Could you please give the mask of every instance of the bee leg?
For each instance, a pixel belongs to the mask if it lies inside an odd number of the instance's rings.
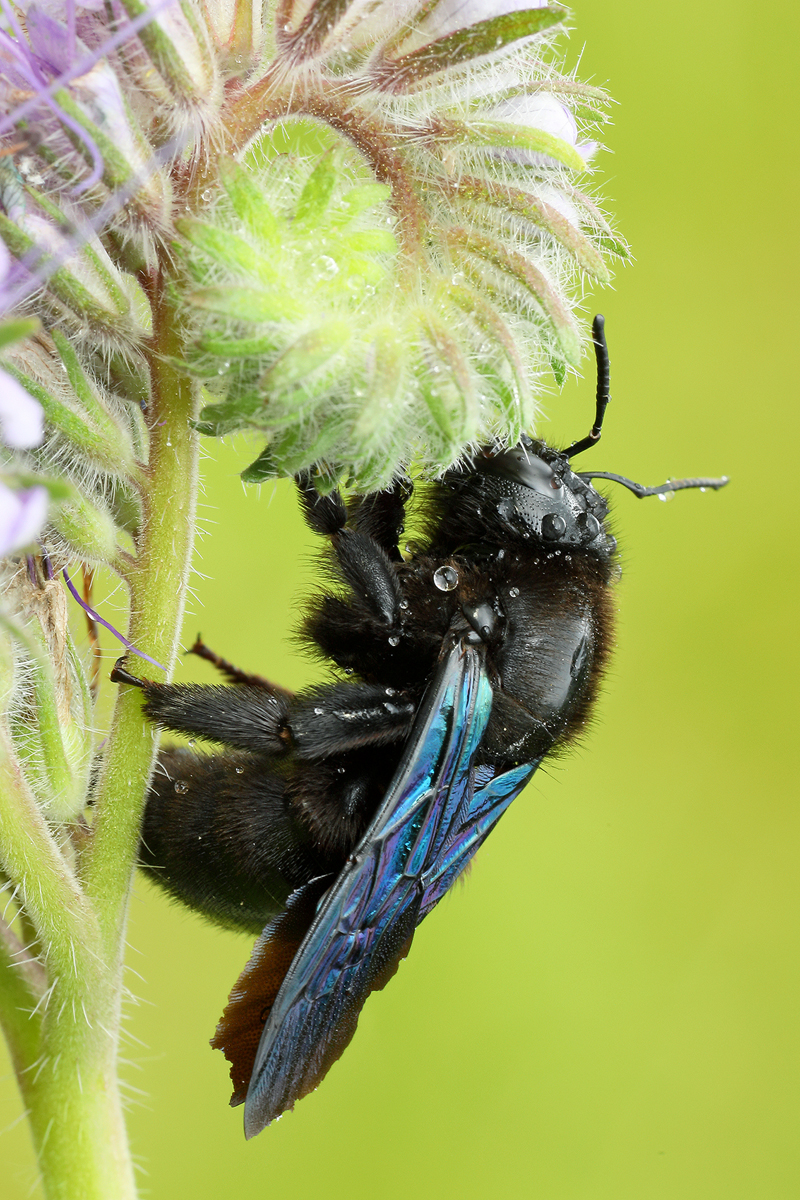
[[[163,684],[133,676],[121,664],[119,659],[111,674],[112,681],[137,686],[145,693],[144,712],[153,722],[166,729],[245,750],[251,750],[264,754],[282,754],[287,748],[289,737],[287,728],[288,702],[285,692],[273,693],[264,687],[184,684],[176,685]]]
[[[341,576],[353,591],[356,602],[361,604],[387,628],[394,628],[398,621],[402,593],[396,572],[385,549],[366,532],[346,528],[347,512],[338,490],[324,497],[316,491],[307,473],[297,476],[297,483],[307,522],[313,531],[330,537]]]
[[[411,696],[377,684],[357,683],[336,683],[307,692],[298,697],[292,706],[289,719],[293,749],[299,759],[320,760],[370,747],[388,746],[404,741],[410,731],[417,703]]]
[[[289,894],[330,868],[288,807],[286,795],[287,784],[274,759],[246,753],[198,754],[175,746],[161,753],[149,794],[140,843],[140,863],[148,876],[173,896],[224,926],[257,932],[284,907]]]
[[[402,561],[399,544],[405,525],[405,506],[413,491],[411,484],[403,481],[398,481],[389,488],[357,499],[352,506],[350,516],[354,529],[367,535],[385,551],[391,560],[397,562]]]
[[[255,687],[263,687],[276,694],[280,693],[290,697],[291,693],[262,676],[244,671],[211,650],[202,640],[202,636],[198,634],[193,645],[184,653],[194,655],[210,663],[234,684],[243,684]]]

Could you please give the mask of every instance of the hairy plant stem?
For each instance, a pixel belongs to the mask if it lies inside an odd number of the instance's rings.
[[[92,832],[77,840],[77,857],[66,852],[46,823],[16,763],[12,747],[0,745],[0,840],[3,871],[18,887],[19,904],[35,926],[47,975],[45,991],[34,975],[13,966],[14,944],[10,931],[0,945],[0,1019],[7,1037],[29,1119],[46,1197],[55,1200],[133,1200],[136,1193],[117,1075],[125,928],[145,798],[158,742],[143,718],[137,689],[120,687],[101,777],[94,795],[96,818]],[[156,271],[141,279],[152,303],[154,332],[149,349],[152,389],[149,464],[138,484],[144,516],[133,559],[125,562],[124,577],[130,589],[130,639],[170,669],[176,656],[193,544],[198,455],[197,436],[189,424],[197,408],[197,387],[172,364],[180,359],[180,329],[163,275]]]

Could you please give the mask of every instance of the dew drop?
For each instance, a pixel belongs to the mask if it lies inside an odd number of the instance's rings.
[[[235,773],[238,775],[242,775],[244,772],[244,768],[240,766],[236,766],[238,767],[235,767]]]
[[[320,707],[315,707],[313,711],[315,715],[319,716],[323,715],[323,711],[325,711]]]
[[[458,584],[459,578],[457,570],[450,566],[443,566],[438,568],[434,573],[433,578],[434,585],[440,590],[444,592],[449,592],[456,588]]]
[[[520,593],[519,588],[515,587],[511,587],[508,593],[510,597],[514,598],[518,597]]]
[[[334,278],[339,272],[339,265],[334,259],[326,255],[321,255],[314,263],[315,268],[317,268],[319,275],[325,278]]]
[[[400,641],[400,637],[395,635],[388,638],[388,642],[390,646],[395,647],[399,645]]]
[[[177,795],[185,795],[189,790],[189,784],[183,780],[179,780],[174,783],[174,790]]]

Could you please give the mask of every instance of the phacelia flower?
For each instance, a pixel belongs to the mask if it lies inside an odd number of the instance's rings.
[[[0,138],[0,237],[14,261],[6,290],[21,313],[34,307],[53,339],[58,370],[68,356],[113,428],[131,444],[149,387],[147,358],[154,337],[204,397],[197,428],[211,437],[247,429],[263,437],[264,451],[244,474],[250,481],[312,468],[320,478],[374,490],[409,470],[441,473],[477,442],[511,443],[532,427],[548,374],[559,382],[580,360],[585,338],[573,312],[583,275],[608,280],[604,255],[624,256],[625,249],[585,190],[605,96],[559,71],[552,47],[566,10],[539,0],[382,0],[272,0],[263,17],[245,0],[224,7],[195,0],[139,6],[48,0],[9,17],[0,38],[0,95],[7,113]],[[86,469],[73,478],[85,491]]]
[[[25,449],[35,447],[41,443],[44,431],[43,411],[40,404],[12,377],[0,370],[0,441],[15,449]]]
[[[47,515],[48,495],[46,488],[41,486],[17,491],[10,488],[0,481],[0,558],[32,545],[43,526]]]

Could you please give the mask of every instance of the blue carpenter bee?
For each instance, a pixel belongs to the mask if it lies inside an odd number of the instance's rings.
[[[615,479],[642,497],[691,487],[720,488],[726,479],[683,480],[648,489],[610,473],[573,473],[570,459],[598,441],[610,392],[602,316],[592,325],[598,368],[596,419],[590,435],[561,452],[526,437],[510,451],[486,449],[427,488],[422,501],[424,537],[405,560],[398,547],[411,488],[404,484],[345,504],[337,492],[322,497],[307,476],[297,480],[309,527],[330,539],[332,572],[339,586],[316,597],[303,625],[306,639],[350,678],[296,696],[215,656],[198,640],[192,651],[213,662],[230,680],[229,686],[165,685],[132,677],[119,661],[111,678],[143,688],[147,716],[161,727],[224,745],[224,751],[206,756],[175,748],[164,751],[149,795],[142,838],[143,867],[171,894],[225,926],[261,932],[254,951],[232,993],[212,1043],[230,1059],[234,1104],[245,1103],[245,1134],[252,1136],[315,1087],[349,1042],[368,993],[388,981],[409,949],[415,928],[443,896],[545,757],[577,735],[586,721],[610,646],[616,545],[606,528],[607,504],[589,480]]]

